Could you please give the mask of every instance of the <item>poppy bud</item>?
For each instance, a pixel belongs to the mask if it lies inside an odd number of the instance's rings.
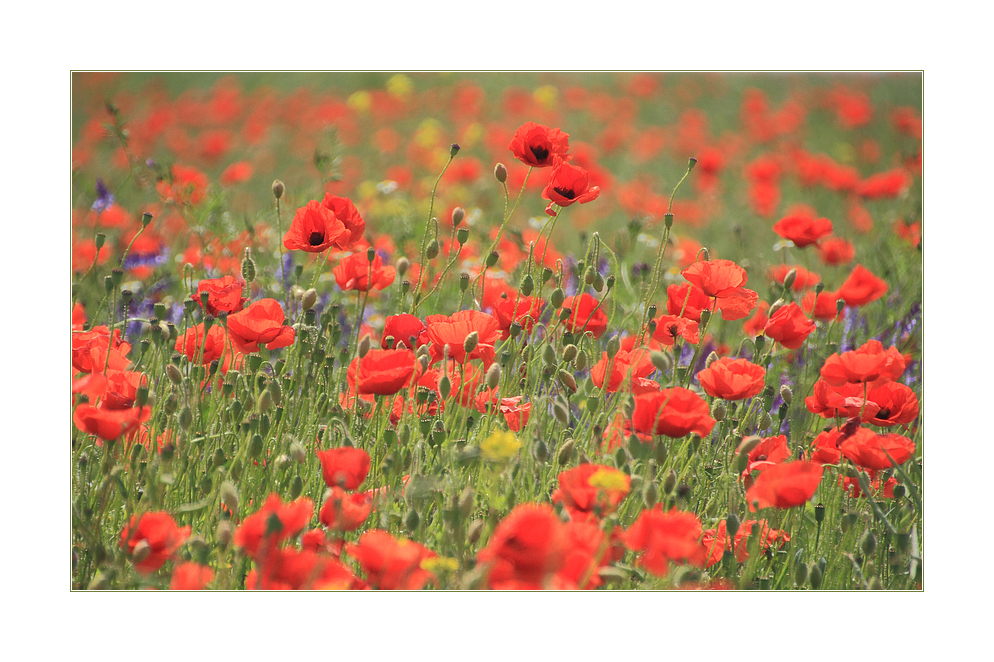
[[[572,456],[575,444],[573,438],[569,438],[561,445],[557,455],[557,459],[560,465],[564,465],[568,463]]]
[[[447,400],[451,392],[451,381],[447,375],[445,375],[439,380],[438,385],[438,390],[443,400]]]
[[[664,224],[666,229],[671,229],[673,222],[673,218],[674,218],[672,213],[664,213]]]
[[[808,577],[812,589],[817,590],[820,588],[822,580],[822,570],[818,564],[813,564],[808,573]]]
[[[251,251],[247,247],[241,264],[241,274],[246,283],[250,283],[254,281],[256,277],[256,265],[251,256]],[[203,294],[207,294],[206,290]]]
[[[584,276],[584,281],[586,285],[591,285],[594,281],[594,279],[596,272],[593,266],[588,266],[585,271]]]
[[[550,367],[555,367],[557,364],[557,359],[554,347],[550,344],[546,344],[543,353],[543,360],[546,365]]]
[[[668,371],[670,364],[669,356],[662,352],[654,350],[650,352],[650,360],[653,367],[660,372]]]
[[[96,248],[99,250],[104,246],[106,238],[106,234],[97,232],[94,239]]]
[[[759,422],[759,430],[766,430],[770,428],[773,423],[771,415],[767,412],[764,411],[761,416]]]
[[[706,309],[701,310],[699,327],[702,329],[708,325],[711,314],[710,310]]]
[[[263,448],[263,440],[261,435],[255,434],[250,441],[248,449],[249,456],[253,458],[258,458],[262,454]]]
[[[477,346],[479,342],[479,335],[477,331],[474,331],[467,335],[464,341],[463,346],[464,351],[468,354],[472,352]]]
[[[459,145],[455,143],[453,143],[450,147],[450,157],[454,157],[460,150],[461,149]]]
[[[485,379],[487,387],[490,389],[495,389],[499,384],[501,376],[501,372],[500,365],[495,362],[487,370]]]
[[[784,402],[789,405],[792,401],[792,391],[788,385],[785,384],[780,386],[780,395]]]
[[[239,498],[237,489],[233,483],[229,481],[225,481],[221,484],[220,493],[221,500],[231,513],[233,514],[238,511]]]
[[[535,447],[534,453],[536,458],[539,463],[543,464],[547,461],[548,457],[548,448],[544,441],[539,440]]]
[[[234,525],[228,520],[221,520],[218,524],[215,533],[215,540],[222,551],[226,549],[229,545],[234,532]]]
[[[485,263],[488,268],[493,266],[498,262],[499,254],[495,251],[491,251],[487,257]]]
[[[581,349],[578,354],[574,362],[574,366],[576,370],[583,371],[587,366],[588,359],[587,355],[585,351]]]
[[[795,567],[795,576],[794,574],[795,583],[799,586],[803,586],[803,585],[807,579],[808,573],[808,568],[806,564],[802,563],[797,563]]]
[[[866,557],[869,557],[873,555],[876,548],[876,538],[871,531],[867,531],[861,542],[861,550]]]
[[[782,307],[787,303],[781,298],[774,302],[770,307],[767,313],[768,317],[772,318],[775,313]]]
[[[673,492],[676,485],[677,479],[677,475],[673,469],[670,470],[665,479],[663,484],[663,488],[664,494],[668,495]]]
[[[257,403],[257,408],[260,413],[268,412],[271,407],[272,400],[270,392],[267,390],[262,393],[259,397]]]
[[[734,513],[730,513],[726,519],[726,527],[727,533],[730,538],[734,538],[740,527],[740,521]]]
[[[432,239],[427,248],[426,253],[426,258],[429,260],[433,260],[438,256],[439,250],[439,243],[436,239]]]
[[[573,344],[568,344],[564,349],[563,356],[563,360],[567,362],[572,362],[575,358],[578,352],[577,346]]]
[[[550,301],[555,309],[559,309],[562,305],[565,299],[565,295],[564,291],[560,288],[556,288],[550,296]]]
[[[783,285],[784,289],[790,289],[793,285],[796,279],[797,274],[796,269],[793,269],[788,272],[784,278]]]
[[[144,212],[141,220],[143,229],[148,226],[153,219],[152,213]]]
[[[133,549],[131,555],[131,559],[134,564],[138,564],[145,560],[151,554],[151,546],[147,539],[142,539]]]
[[[483,520],[477,519],[470,523],[467,532],[467,540],[472,545],[478,542],[482,533],[484,524]]]
[[[620,339],[618,335],[615,335],[608,340],[606,348],[606,351],[609,357],[611,358],[615,357],[618,353],[620,349]]]
[[[364,358],[368,353],[370,349],[371,343],[370,335],[368,333],[363,335],[363,336],[359,343],[358,350],[358,354],[359,358]]]
[[[612,274],[607,277],[608,278],[604,282],[608,290],[612,290],[616,282],[616,277]],[[596,287],[596,282],[595,285]]]
[[[182,382],[182,375],[178,368],[171,363],[166,365],[166,374],[169,380],[175,385],[180,385]]]
[[[573,393],[577,393],[577,386],[574,375],[564,370],[559,370],[558,377],[559,382],[567,388]]]
[[[643,492],[643,499],[646,507],[651,509],[656,504],[658,497],[658,488],[655,482],[651,480],[647,482]]]
[[[899,484],[894,486],[893,491],[893,495],[895,499],[899,499],[905,496],[906,492],[905,485]]]
[[[494,175],[499,183],[505,183],[508,175],[508,173],[505,165],[501,163],[497,163],[494,169]]]
[[[406,514],[404,520],[406,529],[412,533],[417,530],[421,522],[420,517],[414,508],[410,508]]]
[[[192,411],[187,404],[182,410],[179,416],[179,421],[180,427],[184,430],[188,430],[192,422]]]
[[[727,410],[725,402],[722,400],[718,400],[712,409],[712,418],[717,422],[722,422],[726,416]]]
[[[466,213],[465,209],[461,207],[457,207],[453,209],[451,218],[453,227],[458,227],[465,217]]]
[[[554,415],[558,422],[564,426],[568,426],[569,422],[569,413],[566,407],[560,402],[556,401],[553,406]]]
[[[311,311],[317,300],[317,292],[313,287],[304,292],[302,299],[302,308],[306,311]]]
[[[277,179],[273,181],[272,188],[272,192],[274,196],[277,200],[281,199],[285,191],[285,186],[283,182]]]

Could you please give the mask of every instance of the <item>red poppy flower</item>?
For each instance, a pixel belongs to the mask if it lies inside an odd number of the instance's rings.
[[[823,469],[821,464],[804,461],[796,461],[775,465],[762,472],[745,495],[751,513],[758,509],[770,507],[789,508],[803,505],[813,496],[821,480]]]
[[[366,292],[372,289],[382,290],[392,284],[396,275],[396,269],[392,266],[384,266],[380,255],[376,254],[372,263],[370,263],[365,252],[360,252],[344,257],[333,270],[336,282],[342,290],[352,290]]]
[[[298,209],[284,237],[284,246],[288,249],[316,253],[321,252],[331,247],[343,249],[350,244],[351,233],[342,220],[337,217],[334,212],[319,201],[311,200],[305,206]]]
[[[607,515],[614,511],[630,491],[630,477],[622,472],[607,466],[587,463],[560,473],[558,477],[559,488],[551,494],[552,503],[562,503],[573,520],[584,521],[592,517],[598,519]]]
[[[881,298],[888,288],[886,283],[860,264],[857,264],[853,271],[837,291],[838,296],[844,300],[848,306],[859,307]]]
[[[898,484],[896,479],[892,476],[881,484],[881,477],[873,470],[867,470],[868,476],[868,480],[871,493],[878,498],[894,499],[893,489]],[[839,475],[838,480],[838,484],[842,487],[843,491],[848,493],[853,498],[867,497],[862,491],[858,478],[845,475]]]
[[[169,590],[202,590],[213,580],[214,574],[210,568],[194,562],[188,562],[177,566],[172,572]]]
[[[246,589],[253,590],[352,590],[369,588],[366,584],[354,576],[350,570],[334,557],[313,551],[286,548],[272,550],[260,567],[250,570],[245,579]]]
[[[406,314],[399,314],[386,317],[381,346],[385,349],[397,349],[405,347],[411,351],[429,342],[426,337],[427,327],[424,321],[414,315]],[[387,339],[393,337],[392,347]]]
[[[262,556],[268,556],[278,543],[293,538],[302,531],[310,520],[313,512],[313,501],[305,496],[285,504],[277,493],[272,493],[267,498],[261,509],[245,518],[235,532],[233,538],[235,546],[241,548],[249,556],[257,560]],[[274,525],[278,519],[279,525]]]
[[[179,527],[169,513],[161,511],[132,516],[128,524],[120,533],[119,548],[125,549],[127,556],[133,556],[140,544],[148,553],[139,560],[133,560],[135,569],[141,574],[146,575],[158,570],[190,536],[191,526]],[[139,556],[147,553],[139,548]]]
[[[215,360],[220,360],[224,357],[227,347],[228,338],[222,326],[218,323],[214,323],[205,336],[204,331],[204,324],[202,323],[187,329],[182,335],[178,337],[174,349],[178,352],[183,353],[192,362],[197,361],[205,366]]]
[[[861,181],[856,188],[856,194],[868,199],[891,198],[898,197],[910,184],[910,176],[903,170],[898,168],[888,171],[874,174]]]
[[[202,292],[208,292],[208,299],[206,307],[207,314],[217,317],[220,312],[232,313],[241,311],[248,299],[242,296],[245,283],[233,276],[229,275],[216,279],[205,279],[198,282],[196,300],[203,307],[200,297]]]
[[[494,344],[500,336],[499,321],[490,315],[474,310],[457,311],[453,316],[437,315],[430,315],[426,318],[427,328],[427,338],[431,343],[432,363],[444,358],[444,348],[448,345],[448,358],[459,363],[474,359],[481,359],[488,368],[495,358]],[[477,344],[469,353],[465,349],[466,338],[473,332],[477,333]]]
[[[897,380],[903,373],[906,366],[906,359],[894,346],[885,350],[879,341],[872,339],[855,350],[829,356],[821,370],[821,378],[830,385],[839,386],[847,382],[855,383],[872,382],[879,380]]]
[[[259,345],[263,344],[271,350],[291,345],[296,337],[293,327],[284,326],[285,315],[278,301],[269,298],[256,301],[240,312],[227,316],[227,327],[230,335],[240,351],[247,353],[259,351]]]
[[[748,455],[748,463],[742,474],[747,489],[752,483],[751,475],[753,471],[762,472],[791,457],[791,452],[787,443],[786,435],[778,435],[773,437],[763,438]]]
[[[534,167],[542,168],[554,166],[556,157],[565,160],[569,159],[569,135],[556,128],[552,128],[529,121],[517,129],[508,147],[516,158],[525,164]]]
[[[577,203],[585,204],[597,198],[600,193],[600,186],[589,186],[589,174],[587,170],[560,160],[555,166],[549,181],[542,193],[542,197],[550,202],[546,209],[548,215],[556,216],[553,205],[564,207]]]
[[[75,409],[72,416],[73,424],[80,430],[89,434],[93,434],[105,441],[112,441],[136,431],[143,419],[147,420],[152,410],[148,407],[114,410],[101,407],[96,407],[89,404],[80,404]]]
[[[179,205],[186,204],[197,205],[205,196],[208,183],[207,176],[195,168],[176,164],[171,167],[171,183],[164,180],[158,182],[156,186],[157,191],[163,200]]]
[[[789,349],[798,349],[815,329],[815,323],[806,317],[797,303],[792,302],[779,308],[769,319],[764,331],[765,335]]]
[[[723,319],[731,321],[744,318],[754,309],[758,301],[758,292],[742,287],[747,281],[746,270],[732,261],[719,259],[715,260],[697,262],[681,272],[687,280],[715,300],[715,304],[721,311]]]
[[[633,422],[635,431],[650,435],[663,435],[674,438],[680,438],[694,431],[704,437],[710,433],[716,422],[711,416],[707,403],[699,396],[691,390],[679,387],[674,387],[654,392],[636,395]]]
[[[768,312],[770,305],[764,301],[760,301],[757,306],[756,311],[753,316],[748,319],[743,325],[743,332],[748,336],[752,338],[763,335],[766,325],[769,320]]]
[[[606,388],[606,392],[616,392],[629,375],[633,381],[639,378],[644,378],[656,370],[651,363],[649,350],[639,348],[629,352],[620,349],[612,358],[605,351],[601,360],[590,369],[590,377],[596,387],[604,389],[608,366],[611,365],[611,373]]]
[[[621,540],[618,526],[608,537],[595,522],[578,521],[572,520],[563,525],[566,538],[566,553],[563,565],[550,583],[552,587],[567,589],[593,589],[604,583],[598,571],[612,562],[624,558],[625,550]]]
[[[518,322],[525,333],[529,332],[540,317],[545,306],[545,302],[537,297],[524,297],[511,296],[499,300],[492,310],[499,323],[501,331],[501,340],[507,340],[510,336],[510,327],[513,322]]]
[[[795,265],[780,264],[770,268],[768,272],[771,279],[778,284],[783,285],[787,274],[794,270],[795,274],[795,279],[791,288],[794,292],[814,287],[821,281],[821,277],[817,274],[809,271],[803,267]]]
[[[405,539],[396,539],[384,530],[373,530],[362,535],[357,544],[346,544],[346,552],[358,561],[363,570],[370,585],[374,588],[382,590],[419,590],[429,581],[434,580],[434,575],[421,567],[424,561],[438,555],[416,542]]]
[[[748,559],[748,542],[753,536],[753,528],[759,526],[758,538],[760,551],[765,552],[778,542],[781,547],[790,541],[790,536],[786,532],[774,529],[764,520],[746,520],[742,522],[735,535],[729,540],[726,520],[722,519],[715,529],[704,530],[702,538],[702,547],[707,555],[702,565],[707,568],[721,561],[725,551],[731,548],[737,561],[741,563]]]
[[[677,337],[682,337],[686,343],[695,344],[699,343],[699,323],[693,320],[675,315],[661,315],[655,319],[656,325],[651,337],[666,346],[673,346]]]
[[[319,515],[320,521],[331,529],[339,532],[355,530],[361,526],[372,512],[373,500],[369,492],[350,494],[346,493],[341,487],[335,486],[331,488],[331,493],[326,499]]]
[[[819,294],[813,291],[807,292],[804,296],[801,303],[802,309],[807,313],[812,315],[813,319],[829,320],[842,317],[844,310],[839,311],[837,307],[837,303],[840,299],[837,293],[829,290],[824,290]]]
[[[911,440],[903,436],[895,434],[878,434],[867,428],[861,428],[852,435],[848,437],[841,443],[840,448],[841,453],[855,464],[866,469],[885,470],[904,463],[914,455],[915,445]]]
[[[701,311],[705,309],[710,309],[712,301],[709,296],[698,287],[689,283],[673,284],[667,287],[667,311],[670,315],[679,316],[698,322],[700,321]]]
[[[707,368],[698,372],[697,377],[702,388],[709,396],[731,401],[752,398],[759,394],[764,389],[766,372],[764,368],[745,359],[724,357],[712,362]]]
[[[370,349],[364,357],[352,360],[358,365],[354,368],[350,365],[349,369],[355,371],[355,381],[359,394],[392,395],[401,390],[410,380],[414,372],[416,360],[412,352],[405,349]]]
[[[487,546],[477,554],[478,565],[492,563],[487,579],[492,588],[497,581],[517,580],[538,588],[542,587],[548,577],[556,573],[563,565],[567,551],[566,536],[563,525],[549,504],[526,503],[517,506],[497,525]]]
[[[773,226],[773,230],[780,236],[793,242],[796,247],[803,248],[812,244],[816,244],[821,239],[831,234],[833,228],[831,220],[824,218],[813,218],[803,215],[792,215],[783,218]]]
[[[578,296],[567,297],[564,301],[562,307],[571,311],[569,316],[564,323],[566,329],[575,335],[590,331],[595,339],[599,338],[607,331],[608,318],[598,300],[589,294],[584,293]]]
[[[638,563],[656,576],[665,576],[668,571],[668,562],[683,562],[695,556],[699,550],[702,533],[702,528],[699,520],[693,513],[678,511],[675,507],[668,512],[664,512],[660,503],[652,509],[644,510],[622,536],[625,546],[634,552],[643,552]]]
[[[252,165],[244,160],[230,165],[221,173],[220,180],[224,186],[231,186],[246,182],[252,177],[253,171]]]
[[[894,382],[886,382],[875,385],[867,391],[865,403],[863,385],[859,383],[845,383],[835,387],[822,380],[818,380],[814,386],[812,395],[805,399],[808,410],[825,418],[843,417],[848,418],[861,417],[861,422],[887,427],[897,425],[905,425],[911,422],[918,416],[919,404],[914,392],[907,386]]]
[[[523,396],[516,396],[511,398],[503,398],[500,402],[499,410],[504,417],[510,430],[515,432],[519,432],[527,425],[530,413],[531,403],[527,402],[523,404],[520,402]]]
[[[832,237],[821,241],[818,247],[819,257],[823,263],[829,266],[841,266],[849,263],[855,258],[855,249],[851,242],[839,237]]]
[[[841,441],[841,431],[834,427],[833,429],[821,432],[812,442],[811,455],[810,461],[820,464],[838,464],[841,460],[841,452],[839,448]]]
[[[112,336],[107,326],[96,326],[88,332],[72,332],[72,365],[77,371],[86,373],[97,372],[102,372],[106,366],[112,369],[121,370],[126,369],[130,363],[130,359],[126,358],[131,348],[130,344],[121,340],[121,329],[115,329]],[[108,364],[107,355],[108,350],[111,354]]]
[[[364,450],[352,447],[342,447],[316,452],[322,467],[322,474],[327,487],[340,487],[347,491],[355,490],[365,480],[371,466],[371,459],[368,453]]]

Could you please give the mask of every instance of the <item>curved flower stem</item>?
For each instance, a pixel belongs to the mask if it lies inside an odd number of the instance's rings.
[[[432,226],[432,216],[434,208],[434,201],[438,185],[456,155],[450,152],[450,156],[435,182],[431,192],[429,209],[422,241],[419,266],[419,272],[417,282],[412,290],[412,314],[417,302],[423,276],[426,269],[425,261],[428,242],[428,236]]]
[[[531,165],[527,172],[513,207],[508,211],[509,194],[506,183],[502,183],[505,201],[504,208],[504,217],[502,223],[494,240],[487,251],[483,255],[483,266],[480,273],[474,281],[471,289],[474,297],[478,301],[482,301],[485,288],[485,274],[488,268],[486,261],[488,257],[495,249],[503,235],[504,230],[509,219],[516,209],[522,197],[524,190],[533,168]],[[479,298],[475,296],[476,288],[476,284],[483,280]]]
[[[281,224],[281,214],[280,199],[276,197],[277,229],[278,231],[277,242],[280,258],[280,270],[281,282],[284,292],[284,302],[285,310],[289,311],[289,291],[286,280],[283,253],[283,236]]]

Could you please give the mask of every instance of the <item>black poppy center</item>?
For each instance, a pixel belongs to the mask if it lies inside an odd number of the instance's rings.
[[[890,409],[885,407],[879,410],[876,415],[876,418],[880,420],[886,420],[890,418],[891,413]]]
[[[675,338],[678,334],[679,328],[677,324],[672,324],[667,327],[668,334]]]
[[[553,190],[563,197],[567,199],[572,200],[577,196],[572,188],[553,187]]]
[[[530,150],[535,157],[538,162],[542,162],[546,160],[549,155],[549,151],[546,147],[539,145],[535,146],[530,146]]]
[[[308,241],[311,246],[317,246],[324,242],[324,237],[322,232],[315,231],[310,234]]]

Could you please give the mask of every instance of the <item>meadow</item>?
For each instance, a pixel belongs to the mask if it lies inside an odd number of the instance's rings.
[[[73,75],[71,311],[71,589],[921,590],[923,581],[922,136],[921,74],[488,73],[77,73]]]

